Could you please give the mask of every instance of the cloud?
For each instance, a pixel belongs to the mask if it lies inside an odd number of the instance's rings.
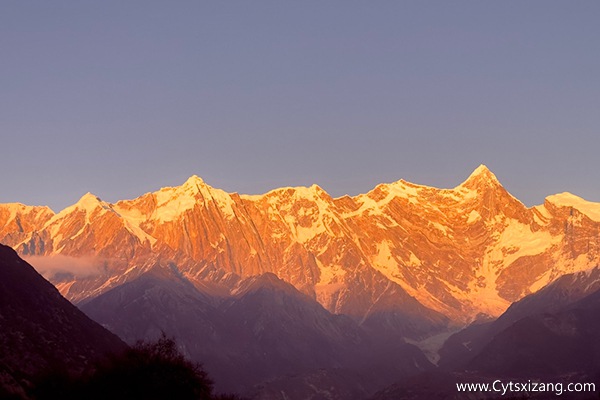
[[[79,257],[74,257],[62,255],[54,255],[50,256],[35,256],[23,257],[30,264],[42,275],[48,280],[60,274],[71,274],[78,278],[85,278],[95,276],[101,273],[104,262],[101,258],[91,256]]]

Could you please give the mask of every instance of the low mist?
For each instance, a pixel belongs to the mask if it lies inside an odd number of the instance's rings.
[[[61,255],[54,255],[50,256],[35,256],[23,257],[29,263],[42,275],[47,279],[51,279],[57,275],[64,274],[71,274],[78,278],[84,278],[99,275],[101,272],[104,260],[100,258],[91,256],[80,257],[76,257]]]

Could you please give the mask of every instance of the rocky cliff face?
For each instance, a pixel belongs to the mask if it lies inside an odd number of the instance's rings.
[[[485,166],[479,166],[466,181],[453,189],[439,189],[401,181],[379,185],[368,193],[353,197],[332,198],[318,186],[279,189],[257,196],[231,194],[211,187],[194,175],[180,187],[167,188],[130,200],[109,204],[90,194],[85,195],[74,205],[54,215],[50,209],[15,205],[0,205],[0,241],[17,249],[19,253],[46,268],[44,272],[66,297],[76,302],[85,302],[144,273],[157,263],[174,265],[182,276],[204,291],[212,294],[227,293],[242,279],[270,272],[316,300],[330,312],[350,315],[357,320],[390,327],[413,318],[414,334],[425,320],[430,326],[442,326],[449,320],[461,323],[475,319],[480,314],[498,316],[513,302],[537,290],[564,274],[588,269],[598,265],[600,244],[600,206],[569,194],[549,196],[543,205],[528,208],[509,194]],[[62,270],[53,268],[52,259],[62,261]]]

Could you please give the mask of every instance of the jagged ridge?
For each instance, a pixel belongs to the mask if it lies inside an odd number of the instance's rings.
[[[24,256],[62,256],[92,262],[91,272],[82,275],[79,266],[56,274],[50,267],[45,272],[66,297],[77,302],[84,302],[137,276],[159,260],[173,262],[184,277],[199,287],[217,293],[229,292],[239,279],[270,272],[317,300],[329,311],[393,326],[400,320],[410,334],[418,334],[423,320],[435,326],[444,326],[444,315],[460,323],[474,319],[480,314],[499,315],[513,302],[567,273],[588,269],[597,265],[600,245],[597,206],[570,195],[550,196],[542,206],[528,208],[508,193],[489,169],[481,165],[460,185],[452,189],[439,189],[401,181],[379,185],[367,194],[332,198],[318,186],[276,189],[263,195],[240,195],[213,188],[194,175],[182,185],[111,204],[87,193],[79,202],[57,214],[46,208],[0,205],[1,241],[14,247]]]

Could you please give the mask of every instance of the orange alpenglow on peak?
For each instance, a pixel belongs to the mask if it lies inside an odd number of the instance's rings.
[[[96,207],[102,203],[104,202],[97,196],[89,192],[88,192],[82,196],[74,205],[74,207],[75,207],[86,210],[90,210]]]
[[[581,213],[585,215],[593,221],[600,222],[600,204],[588,201],[580,197],[568,192],[564,192],[546,197],[546,201],[558,207],[565,207],[577,209]]]
[[[184,190],[185,192],[197,194],[197,193],[207,191],[205,190],[212,191],[216,189],[209,185],[202,179],[202,178],[196,175],[192,175],[180,186],[174,188],[180,190]]]
[[[50,213],[19,219],[20,223],[7,223],[17,218],[13,207],[0,215],[5,220],[4,240],[23,254],[85,256],[90,254],[111,255],[110,273],[78,285],[63,286],[70,299],[79,301],[108,289],[127,270],[147,262],[148,258],[176,259],[190,278],[199,285],[207,275],[220,285],[223,274],[234,274],[243,278],[268,271],[316,297],[323,306],[336,313],[349,307],[362,319],[373,304],[354,297],[343,297],[361,282],[377,279],[369,294],[374,300],[390,281],[428,308],[459,321],[467,321],[481,313],[497,316],[512,302],[548,283],[549,278],[574,269],[570,259],[563,263],[564,254],[573,255],[578,270],[596,266],[600,247],[595,243],[571,249],[572,236],[557,228],[572,220],[583,225],[574,232],[584,238],[597,236],[599,206],[568,195],[550,197],[547,204],[530,209],[509,194],[486,166],[480,165],[461,186],[451,189],[436,189],[403,181],[379,185],[369,193],[349,198],[333,199],[317,186],[276,189],[263,195],[234,195],[209,186],[195,174],[181,186],[164,188],[135,200],[110,205],[87,193],[77,204],[55,216]],[[572,219],[570,212],[559,205],[576,207],[591,218]],[[529,270],[531,265],[541,266],[538,272],[523,277],[519,271]]]
[[[102,200],[97,196],[89,192],[88,192],[82,196],[78,201],[77,203],[83,203],[92,201],[93,202],[98,202]]]
[[[188,178],[184,184],[184,185],[188,185],[190,184],[194,185],[196,184],[200,184],[204,185],[205,184],[204,180],[200,177],[194,174]]]
[[[496,176],[490,171],[486,165],[482,164],[476,168],[464,182],[458,186],[471,189],[474,189],[483,185],[487,186],[491,184],[491,185],[496,186],[501,186],[501,185]]]

